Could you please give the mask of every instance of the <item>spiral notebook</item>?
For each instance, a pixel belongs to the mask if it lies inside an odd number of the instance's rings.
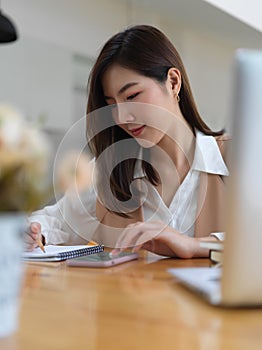
[[[64,260],[83,256],[97,253],[101,252],[105,249],[103,245],[95,245],[85,245],[69,246],[49,245],[45,246],[45,254],[40,248],[36,248],[31,252],[24,252],[22,255],[23,260],[30,261],[44,262],[48,261],[52,262],[53,261],[60,261]]]

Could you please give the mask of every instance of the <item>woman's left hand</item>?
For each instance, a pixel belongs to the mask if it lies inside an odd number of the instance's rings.
[[[169,257],[191,258],[196,255],[199,248],[199,242],[197,239],[189,237],[180,233],[166,224],[160,221],[156,221],[152,222],[139,222],[127,226],[117,241],[115,249],[112,251],[112,255],[116,254],[128,248],[133,248],[132,251],[137,251],[140,249],[145,249],[160,255],[171,256]]]

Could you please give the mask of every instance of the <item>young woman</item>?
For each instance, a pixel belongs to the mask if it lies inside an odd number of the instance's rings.
[[[100,52],[90,76],[87,112],[87,131],[89,146],[96,160],[97,174],[96,189],[90,187],[81,198],[82,207],[76,204],[66,195],[57,204],[34,213],[30,219],[32,223],[27,239],[29,249],[36,245],[36,239],[41,231],[47,243],[58,243],[69,244],[80,243],[88,239],[92,232],[94,238],[105,245],[116,248],[114,253],[127,247],[143,248],[159,254],[188,258],[208,255],[207,250],[200,249],[199,240],[217,240],[212,233],[223,230],[224,177],[229,174],[223,159],[228,138],[222,131],[214,132],[201,119],[194,101],[186,72],[179,54],[166,36],[155,27],[144,25],[137,25],[120,32],[109,39]]]

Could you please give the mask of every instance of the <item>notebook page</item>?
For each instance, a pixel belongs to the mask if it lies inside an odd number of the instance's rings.
[[[33,250],[34,251],[28,252],[24,252],[22,255],[23,258],[39,258],[43,257],[44,258],[53,257],[57,255],[58,253],[69,252],[80,249],[85,249],[89,247],[93,247],[93,245],[87,245],[69,246],[68,246],[48,245],[44,247],[46,252],[45,253],[38,247]]]

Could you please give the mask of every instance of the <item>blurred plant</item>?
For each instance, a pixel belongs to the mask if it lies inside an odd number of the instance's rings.
[[[19,211],[30,212],[37,209],[49,199],[51,193],[49,184],[47,182],[47,174],[50,150],[49,142],[41,131],[27,123],[22,114],[12,107],[8,105],[0,104],[0,211]]]

